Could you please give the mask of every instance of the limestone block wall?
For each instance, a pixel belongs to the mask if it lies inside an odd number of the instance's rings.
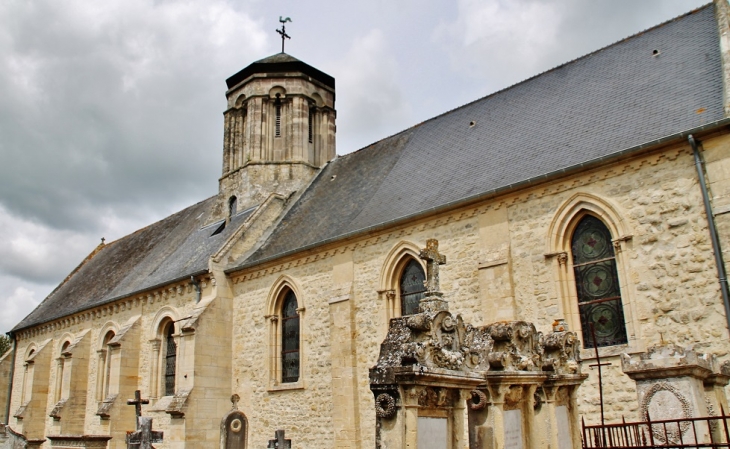
[[[190,316],[195,308],[197,294],[191,285],[182,283],[167,286],[159,290],[129,298],[17,333],[18,347],[11,403],[11,415],[20,408],[25,389],[33,392],[33,398],[43,398],[43,404],[33,408],[33,428],[27,424],[32,420],[11,418],[9,425],[14,430],[40,438],[62,431],[63,415],[60,423],[47,416],[56,402],[53,394],[58,368],[49,355],[47,363],[42,360],[34,361],[32,383],[24,382],[25,358],[29,348],[48,348],[49,353],[67,336],[88,333],[89,345],[85,347],[89,366],[80,377],[74,376],[74,388],[86,394],[84,410],[76,412],[77,417],[83,418],[83,428],[80,433],[95,435],[113,435],[108,448],[125,448],[124,437],[126,431],[135,429],[134,408],[127,405],[125,400],[133,398],[134,390],[140,389],[144,398],[152,398],[149,405],[143,406],[143,414],[154,417],[154,428],[165,431],[165,442],[155,446],[161,448],[204,447],[185,445],[185,419],[173,419],[163,410],[153,410],[158,400],[159,387],[152,384],[153,378],[159,381],[160,377],[150,371],[153,366],[160,367],[154,362],[150,341],[158,338],[156,326],[165,315],[177,320]],[[118,364],[111,374],[110,392],[119,394],[110,410],[110,419],[103,419],[97,415],[101,402],[98,397],[97,383],[104,372],[98,352],[102,347],[102,340],[110,329],[117,334],[118,351],[113,354]],[[212,413],[201,420],[211,426],[213,422],[218,426],[219,418]],[[209,279],[203,282],[203,296],[211,294],[213,288]],[[180,369],[190,373],[194,370],[184,358],[180,358]],[[230,372],[230,356],[228,356],[221,370]],[[227,394],[230,389],[225,383],[215,387]],[[221,409],[231,405],[223,396]],[[219,338],[218,334],[207,331],[212,339]],[[231,347],[224,340],[217,345]],[[183,381],[185,373],[178,371]],[[217,373],[219,379],[227,376]],[[206,395],[204,386],[200,395]],[[218,320],[222,313],[216,312]]]

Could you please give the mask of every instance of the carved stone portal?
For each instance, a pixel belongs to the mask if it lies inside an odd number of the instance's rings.
[[[503,447],[511,449],[561,447],[580,447],[577,416],[576,389],[587,376],[580,373],[579,342],[576,334],[562,330],[543,336],[532,323],[521,321],[498,322],[487,326],[477,327],[464,323],[463,318],[448,311],[448,303],[438,290],[438,278],[432,280],[427,297],[418,314],[392,319],[376,366],[370,370],[370,386],[375,398],[376,424],[376,447],[461,447]],[[438,253],[438,242],[430,240],[427,248],[420,255],[433,265],[431,273],[438,273],[438,264],[445,263],[445,257]]]

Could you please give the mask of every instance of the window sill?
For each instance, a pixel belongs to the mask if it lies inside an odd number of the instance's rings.
[[[631,355],[647,351],[646,350],[646,343],[643,339],[632,340],[627,344],[614,346],[610,346],[598,348],[599,356],[603,358],[618,356],[624,353]],[[596,358],[594,348],[589,348],[587,349],[581,349],[580,356],[583,361],[595,360]]]
[[[286,383],[270,384],[267,390],[269,392],[285,391],[292,390],[304,390],[305,388],[303,381],[297,381],[299,382]]]

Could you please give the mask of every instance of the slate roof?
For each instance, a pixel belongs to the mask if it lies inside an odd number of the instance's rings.
[[[285,53],[279,53],[257,61],[256,61],[243,69],[226,80],[227,86],[230,89],[254,74],[297,72],[303,73],[333,89],[335,88],[335,79],[331,76]]]
[[[215,203],[215,197],[211,197],[134,233],[100,247],[93,256],[88,258],[33,311],[16,326],[14,330],[45,322],[118,299],[128,295],[189,277],[193,275],[207,272],[209,256],[216,252],[237,228],[253,213],[254,209],[243,211],[233,217],[223,231],[213,236],[222,221],[202,228]]]
[[[536,177],[554,173],[686,130],[724,118],[722,99],[723,93],[719,40],[713,4],[697,10],[420,124],[354,153],[335,159],[328,164],[263,246],[248,259],[237,261],[237,267],[247,266],[389,223],[395,223],[462,200],[506,189]]]
[[[358,151],[329,162],[306,189],[263,245],[246,260],[237,260],[229,271],[389,224],[396,223],[463,201],[510,189],[535,178],[554,174],[671,135],[723,119],[723,90],[718,34],[714,17],[714,6],[709,5],[469,104],[436,117]],[[220,235],[211,236],[217,225],[202,228],[214,205],[215,198],[210,198],[103,247],[85,261],[30,314],[14,328],[13,332],[207,271],[207,260],[253,211],[240,212]],[[303,62],[282,53],[250,65],[256,67]],[[228,80],[245,75],[246,68]]]

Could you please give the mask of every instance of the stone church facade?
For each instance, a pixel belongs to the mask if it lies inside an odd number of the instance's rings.
[[[367,371],[375,365],[390,319],[415,313],[424,291],[425,263],[418,255],[429,239],[437,239],[447,262],[441,268],[441,289],[452,310],[474,326],[513,320],[528,321],[547,334],[560,319],[583,340],[582,359],[593,364],[595,345],[609,367],[604,369],[607,420],[639,418],[635,383],[621,371],[619,355],[639,353],[666,341],[729,359],[727,298],[719,281],[730,249],[730,26],[726,1],[719,1],[418,125],[351,154],[335,156],[335,80],[330,76],[284,53],[255,62],[227,80],[222,176],[218,194],[119,240],[98,246],[35,310],[12,330],[14,349],[0,359],[0,418],[15,432],[42,447],[59,447],[51,436],[78,436],[83,447],[94,447],[93,436],[111,436],[107,447],[123,449],[126,432],[134,429],[135,411],[127,402],[137,389],[150,402],[141,409],[165,435],[158,448],[208,448],[218,444],[223,432],[239,439],[225,447],[264,447],[280,428],[297,448],[374,448],[376,412]],[[588,421],[596,422],[599,403],[595,373],[580,388],[578,408]],[[710,213],[704,208],[703,185],[708,193]],[[710,236],[715,225],[718,245]]]

